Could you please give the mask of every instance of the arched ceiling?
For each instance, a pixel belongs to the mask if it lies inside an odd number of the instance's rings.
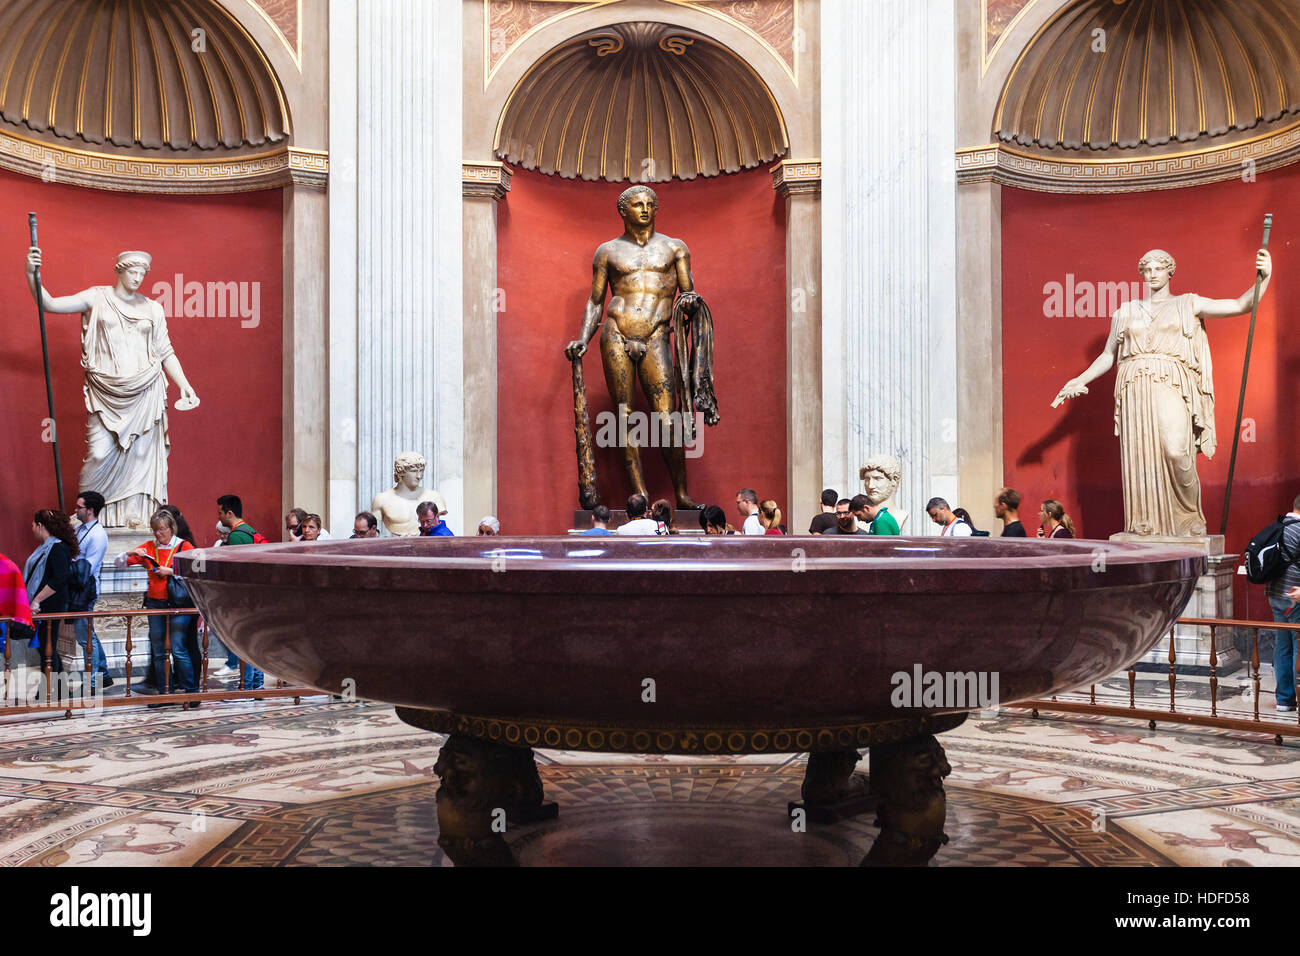
[[[1043,152],[1124,150],[1141,155],[1214,147],[1296,125],[1300,104],[1300,0],[1080,0],[1063,8],[1027,45],[1006,81],[994,119],[994,134],[1003,141]]]
[[[0,121],[11,130],[39,140],[66,145],[84,144],[97,150],[131,154],[147,153],[236,156],[287,144],[291,126],[285,94],[265,55],[239,23],[214,0],[0,0]]]
[[[727,48],[695,32],[657,23],[623,23],[575,37],[550,51],[523,77],[505,106],[493,145],[497,155],[508,162],[562,177],[615,181],[665,181],[734,172],[768,162],[786,153],[789,145],[785,124],[773,96],[755,72]]]

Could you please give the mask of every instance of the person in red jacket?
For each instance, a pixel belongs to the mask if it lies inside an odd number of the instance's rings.
[[[148,618],[151,663],[160,692],[194,693],[199,690],[195,668],[186,645],[185,637],[191,614],[182,614],[173,616],[155,615]],[[148,588],[144,602],[144,608],[171,608],[167,593],[167,580],[173,573],[172,562],[177,553],[193,549],[193,545],[178,536],[176,520],[168,511],[160,510],[153,515],[150,522],[154,538],[115,559],[116,566],[142,565],[148,570]],[[170,633],[170,649],[174,665],[170,682],[165,681],[166,646],[164,637]]]

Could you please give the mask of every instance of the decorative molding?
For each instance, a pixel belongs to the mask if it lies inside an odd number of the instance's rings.
[[[666,0],[670,3],[704,12],[735,26],[755,40],[771,54],[797,87],[799,80],[799,55],[806,47],[806,37],[802,36],[799,14],[801,0]]]
[[[290,55],[299,71],[302,71],[302,51],[301,42],[303,0],[250,0],[250,4],[256,11],[272,28]]]
[[[511,187],[512,169],[503,162],[463,162],[462,167],[462,195],[466,198],[485,198],[497,201],[505,197]]]
[[[329,153],[325,150],[316,150],[294,147],[288,147],[288,167],[293,184],[297,186],[325,189],[328,183],[329,165]]]
[[[129,155],[100,153],[60,147],[22,137],[0,129],[0,167],[46,181],[120,192],[192,194],[241,192],[283,187],[294,181],[293,163],[287,146],[263,153],[225,159],[147,159]],[[305,158],[300,161],[309,167],[317,161]],[[300,153],[315,153],[300,149]]]
[[[981,78],[985,74],[1002,47],[1007,37],[1037,0],[981,0],[981,28],[983,39],[981,47]],[[992,24],[989,13],[991,6],[998,14],[1015,9],[1014,14],[1004,22]]]
[[[945,732],[964,723],[967,713],[944,714],[866,723],[752,726],[608,726],[566,721],[516,719],[458,714],[444,711],[397,707],[398,718],[411,726],[441,734],[458,733],[505,745],[585,751],[666,754],[730,754],[841,751]]]
[[[526,0],[483,0],[484,45],[483,52],[484,73],[483,86],[485,90],[515,49],[545,26],[574,14],[620,1],[616,0]]]
[[[783,196],[802,194],[819,194],[821,190],[821,159],[802,160],[787,159],[779,162],[770,168],[773,189]]]
[[[1127,159],[1059,159],[1013,149],[1001,143],[956,150],[956,172],[958,184],[990,181],[1009,186],[1039,191],[1067,193],[1100,192],[1132,192],[1178,188],[1228,180],[1275,169],[1300,160],[1300,123],[1287,129],[1215,148]]]

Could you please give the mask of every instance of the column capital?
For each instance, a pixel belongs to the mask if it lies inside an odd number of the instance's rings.
[[[318,150],[295,147],[288,147],[288,165],[290,177],[294,185],[323,189],[327,187],[329,168],[329,153],[325,150]]]
[[[784,159],[770,168],[773,188],[783,196],[802,194],[819,194],[821,187],[821,158],[813,159]]]
[[[499,161],[489,162],[462,162],[462,195],[466,198],[484,198],[500,201],[511,188],[512,171],[510,167]]]

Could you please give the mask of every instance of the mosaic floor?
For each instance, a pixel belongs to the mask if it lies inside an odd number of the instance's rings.
[[[164,866],[449,865],[436,845],[434,765],[439,738],[401,723],[390,707],[366,704],[245,702],[206,706],[202,711],[110,711],[101,716],[0,725],[0,864],[48,866]],[[1294,742],[1279,748],[1268,736],[1195,729],[1148,729],[1138,722],[1076,717],[1032,720],[1005,712],[992,720],[973,720],[941,737],[954,771],[948,779],[950,841],[932,865],[1103,866],[1279,866],[1300,860],[1300,750]],[[543,751],[537,757],[547,796],[560,804],[560,819],[513,830],[506,838],[523,865],[610,864],[857,865],[877,833],[869,818],[793,833],[783,810],[797,796],[803,768],[801,757],[649,758]]]

